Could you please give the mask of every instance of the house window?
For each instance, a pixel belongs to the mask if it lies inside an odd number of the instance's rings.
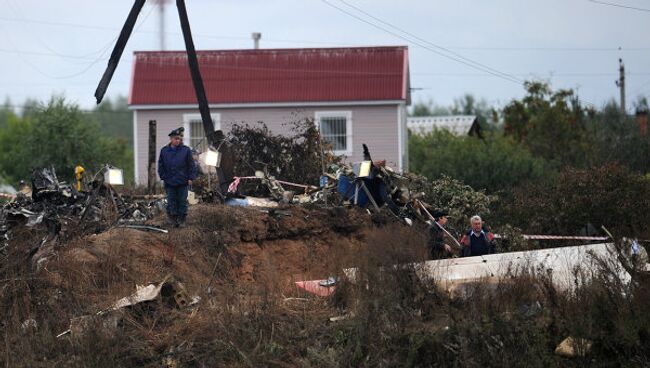
[[[202,143],[205,138],[205,132],[203,126],[202,121],[192,120],[189,123],[189,132],[190,132],[188,144],[191,147],[198,147]]]
[[[185,144],[192,148],[203,152],[207,147],[207,141],[205,135],[205,131],[203,127],[202,119],[200,114],[185,114],[183,117],[185,132],[184,144]],[[220,114],[211,114],[215,130],[215,131],[220,129]]]
[[[323,140],[331,145],[335,154],[341,154],[350,155],[352,152],[352,120],[350,111],[327,111],[325,112],[316,112],[315,117]]]

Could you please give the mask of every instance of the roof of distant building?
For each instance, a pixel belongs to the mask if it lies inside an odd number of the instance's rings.
[[[407,120],[407,126],[413,133],[420,134],[426,134],[431,132],[435,129],[446,130],[458,135],[462,135],[469,134],[471,128],[477,118],[475,115],[449,115],[445,116],[436,116],[414,117],[409,117]]]

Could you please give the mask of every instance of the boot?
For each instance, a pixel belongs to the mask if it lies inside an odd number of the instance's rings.
[[[181,228],[185,228],[186,226],[186,215],[179,215],[177,221],[177,227]]]
[[[178,221],[177,216],[169,214],[167,216],[167,225],[173,227],[177,227],[177,223]]]

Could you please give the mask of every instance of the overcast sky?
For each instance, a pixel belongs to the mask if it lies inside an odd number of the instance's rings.
[[[599,107],[608,100],[620,96],[614,81],[618,78],[618,58],[623,58],[626,68],[627,104],[630,112],[637,96],[650,94],[650,0],[610,0],[608,5],[587,0],[393,0],[186,0],[196,49],[233,49],[252,48],[251,32],[262,32],[261,48],[326,47],[361,45],[409,45],[411,81],[414,101],[431,100],[445,106],[464,93],[470,93],[498,107],[523,94],[522,80],[534,78],[550,80],[554,88],[573,88],[578,90],[581,98]],[[126,0],[101,1],[97,0],[0,0],[0,99],[9,96],[13,104],[20,105],[28,97],[46,101],[53,94],[61,94],[85,108],[93,108],[93,95],[116,39],[133,2]],[[159,50],[159,9],[149,0],[143,9],[106,96],[128,95],[133,50]],[[184,49],[175,2],[170,2],[165,9],[166,45],[168,50]]]

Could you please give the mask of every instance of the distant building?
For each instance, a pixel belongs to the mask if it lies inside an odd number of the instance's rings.
[[[323,138],[333,145],[335,153],[345,155],[348,161],[363,160],[362,143],[367,143],[375,159],[386,159],[389,165],[399,170],[407,170],[408,152],[406,120],[410,96],[408,50],[405,46],[391,47],[314,48],[306,49],[264,49],[196,51],[216,130],[221,129],[227,134],[233,123],[254,123],[262,121],[276,134],[291,133],[285,123],[305,118],[315,119]],[[204,138],[204,133],[185,51],[151,52],[135,52],[129,99],[130,108],[133,112],[135,174],[136,184],[147,183],[148,125],[149,120],[157,120],[157,150],[168,142],[167,133],[178,126],[185,126],[185,143],[195,148]]]
[[[481,137],[481,128],[478,122],[477,116],[473,115],[449,115],[446,116],[409,117],[407,120],[407,128],[414,134],[425,135],[435,130],[446,130],[456,135],[476,135]]]

